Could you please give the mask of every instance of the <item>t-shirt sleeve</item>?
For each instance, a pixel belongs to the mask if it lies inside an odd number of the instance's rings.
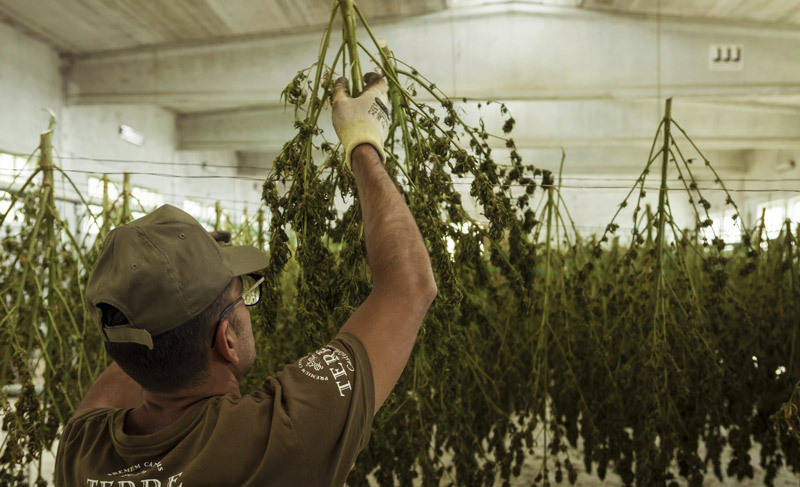
[[[73,483],[75,464],[76,463],[72,458],[76,452],[82,431],[87,421],[95,417],[107,414],[112,409],[106,408],[95,408],[80,413],[69,419],[64,426],[60,437],[55,461],[54,472],[54,485],[57,487],[64,487],[69,486]]]
[[[276,399],[275,407],[283,407],[290,421],[292,432],[296,437],[303,463],[320,476],[320,485],[342,485],[358,454],[368,443],[374,410],[374,387],[371,367],[364,345],[353,335],[342,331],[337,337],[324,347],[288,365],[276,375],[275,379],[280,385],[282,397]]]

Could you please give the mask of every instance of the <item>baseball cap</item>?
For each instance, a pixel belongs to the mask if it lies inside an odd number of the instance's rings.
[[[153,349],[153,337],[178,327],[198,315],[214,302],[234,277],[254,273],[267,267],[268,259],[263,250],[250,246],[220,246],[196,220],[185,212],[171,205],[164,205],[149,214],[112,230],[105,240],[95,267],[87,282],[86,297],[90,310],[98,320],[106,340],[117,343],[137,343]],[[126,317],[128,324],[108,327],[101,321],[100,304],[112,305]]]

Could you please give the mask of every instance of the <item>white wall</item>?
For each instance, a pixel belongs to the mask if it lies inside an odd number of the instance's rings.
[[[158,191],[164,195],[166,201],[181,207],[185,198],[211,206],[218,199],[229,212],[240,213],[249,201],[251,215],[259,202],[261,173],[239,174],[235,168],[240,159],[230,150],[179,151],[175,113],[152,105],[87,105],[65,106],[58,55],[52,48],[0,22],[0,105],[4,108],[0,120],[0,151],[28,153],[37,146],[39,133],[46,128],[49,115],[40,108],[51,107],[58,118],[55,146],[62,159],[60,165],[66,169],[82,193],[86,194],[88,174],[79,171],[112,173],[111,181],[121,181],[122,176],[113,173],[132,172],[132,184]],[[577,226],[584,233],[602,231],[642,168],[647,156],[645,148],[568,146],[563,194]],[[781,172],[777,167],[793,159],[800,162],[800,154],[783,151],[718,151],[707,154],[731,189],[758,189],[768,187],[800,188],[798,182],[785,179],[800,178],[800,168]],[[742,193],[735,191],[733,195],[751,222],[755,206],[763,200],[794,197],[794,193]],[[556,171],[560,160],[559,150],[521,150],[524,160]],[[672,191],[671,195],[675,217],[682,226],[691,226],[694,218],[683,191]],[[120,140],[118,130],[121,124],[129,125],[144,136],[144,145],[136,146]],[[704,193],[716,209],[724,205],[724,194],[716,189]],[[706,180],[702,187],[714,187],[713,176],[698,163],[696,176]],[[643,122],[648,132],[656,128],[659,112],[653,109],[653,123]],[[61,180],[59,188],[63,195],[74,196],[67,183]],[[648,187],[658,186],[658,174],[650,173]],[[624,213],[619,223],[622,228],[630,227],[630,218]],[[742,182],[743,178],[784,180],[767,182]],[[658,192],[650,189],[647,200],[653,205]],[[166,173],[173,177],[146,175],[140,173]],[[249,177],[253,180],[233,180],[226,176]],[[684,125],[692,132],[691,119]],[[118,162],[113,160],[152,162]],[[197,165],[206,162],[206,169]],[[680,186],[676,180],[670,186]]]
[[[745,221],[752,226],[760,224],[762,204],[769,206],[771,215],[765,215],[766,223],[768,227],[768,236],[772,239],[783,226],[782,221],[786,218],[793,220],[793,228],[795,232],[800,221],[800,151],[760,150],[756,151],[748,151],[746,155],[747,166],[746,179],[746,187],[748,191],[744,200],[744,207]]]
[[[584,235],[602,233],[644,168],[648,159],[649,148],[602,147],[598,148],[566,147],[561,194],[579,232]],[[742,196],[737,190],[743,187],[747,166],[746,151],[705,151],[704,155],[708,158],[737,202]],[[698,158],[691,164],[692,174],[697,180],[702,194],[712,205],[711,214],[724,207],[725,195],[720,186],[714,183],[715,176],[688,147],[686,143],[679,140],[679,145],[686,158]],[[670,164],[668,175],[669,198],[673,216],[681,230],[694,228],[695,214],[689,202],[689,195],[678,178],[674,164]],[[525,163],[552,171],[557,179],[561,158],[560,150],[522,150],[521,154]],[[641,205],[650,204],[653,209],[657,208],[661,161],[660,157],[652,165],[646,179],[646,195]],[[620,234],[632,227],[632,214],[638,198],[638,190],[628,200],[628,206],[620,212],[616,222],[620,227]],[[537,202],[545,193],[538,188],[535,194]],[[705,218],[704,212],[700,210],[701,219]],[[699,199],[694,192],[695,202]],[[683,175],[688,181],[688,173]]]
[[[259,203],[260,185],[255,190],[249,182],[226,178],[226,176],[238,176],[235,168],[237,161],[233,151],[178,151],[176,147],[177,139],[174,113],[155,106],[141,105],[103,105],[99,106],[70,106],[65,111],[62,143],[59,152],[62,164],[83,192],[89,175],[83,172],[109,173],[111,180],[121,184],[123,172],[131,172],[131,184],[159,192],[164,196],[164,201],[180,207],[187,198],[213,205],[215,199],[221,199],[224,207],[240,212],[244,206],[233,201],[250,201],[253,208]],[[141,146],[132,144],[121,139],[118,132],[122,124],[132,127],[145,139]],[[201,166],[204,162],[213,167],[205,169]]]
[[[41,42],[16,30],[7,24],[0,22],[0,114],[0,151],[13,153],[28,154],[39,145],[39,133],[46,129],[50,115],[43,109],[50,108],[60,118],[64,103],[62,77],[59,69],[60,61],[57,53],[53,49]]]
[[[761,217],[756,212],[756,208],[759,203],[771,201],[797,199],[800,195],[800,151],[757,150],[759,151],[748,151],[746,155],[747,163],[747,171],[745,176],[748,180],[746,184],[748,190],[753,191],[747,195],[747,217],[751,220]],[[764,191],[769,188],[776,191]]]
[[[234,151],[181,151],[177,149],[176,115],[171,111],[152,105],[65,105],[60,59],[56,51],[48,45],[5,24],[0,22],[0,143],[0,152],[29,155],[39,144],[39,134],[47,128],[50,115],[44,108],[52,110],[58,120],[53,140],[59,167],[64,169],[82,194],[88,196],[87,181],[91,174],[111,173],[110,179],[121,186],[122,172],[131,172],[131,184],[156,191],[164,195],[164,201],[180,207],[186,198],[211,206],[219,199],[227,213],[240,213],[249,205],[251,215],[260,204],[261,185],[257,182],[231,179],[225,176],[237,176],[237,159]],[[124,141],[118,135],[121,124],[129,125],[145,138],[141,147]],[[77,195],[65,178],[57,176],[57,194],[65,198],[76,199]],[[202,163],[212,166],[228,166],[202,169]],[[62,211],[74,212],[66,205]]]

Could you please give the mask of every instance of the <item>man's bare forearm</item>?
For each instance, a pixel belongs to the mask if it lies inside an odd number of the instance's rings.
[[[351,156],[353,169],[359,193],[365,230],[365,236],[369,266],[372,272],[373,288],[395,293],[417,293],[427,296],[435,295],[436,287],[427,250],[417,225],[404,199],[387,173],[377,152],[370,145],[360,145],[354,149]]]

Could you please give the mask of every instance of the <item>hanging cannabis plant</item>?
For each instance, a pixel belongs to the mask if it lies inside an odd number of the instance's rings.
[[[294,106],[296,136],[284,145],[264,186],[263,197],[270,210],[268,279],[270,299],[263,308],[267,327],[277,329],[275,364],[289,360],[330,338],[367,296],[370,289],[358,195],[340,148],[320,127],[320,118],[331,97],[332,80],[343,74],[348,75],[354,97],[361,91],[367,64],[387,78],[393,119],[385,145],[387,170],[406,199],[429,250],[440,294],[425,320],[414,355],[394,394],[376,419],[376,434],[350,482],[363,485],[366,475],[376,467],[375,476],[384,483],[394,478],[405,483],[420,473],[426,486],[449,474],[463,485],[492,485],[499,469],[508,477],[513,455],[509,457],[504,440],[521,427],[511,419],[519,401],[529,403],[529,398],[498,387],[498,381],[514,379],[523,391],[531,383],[530,362],[517,362],[517,357],[490,348],[485,335],[496,333],[499,340],[511,323],[496,323],[484,303],[498,297],[503,284],[492,290],[492,281],[508,281],[518,310],[529,310],[532,304],[526,282],[533,278],[521,253],[514,255],[505,242],[510,232],[527,235],[533,223],[524,216],[535,184],[533,166],[524,165],[510,138],[504,139],[510,154],[509,160],[496,160],[485,128],[467,125],[453,102],[413,68],[395,58],[386,45],[378,42],[353,0],[336,1],[314,65],[298,73],[282,93],[287,103]],[[453,178],[471,178],[470,193],[485,219],[467,213]],[[335,18],[342,18],[343,41],[338,48],[330,44]],[[531,187],[522,196],[512,199],[511,185]],[[367,43],[359,42],[356,36],[357,19],[367,34]],[[522,239],[515,243],[533,256],[532,242]],[[447,472],[441,458],[446,450],[454,457]],[[497,105],[508,120],[506,127],[510,132],[513,122],[503,105]],[[436,102],[430,104],[419,101],[421,91]],[[292,310],[281,304],[288,295],[293,297]],[[289,234],[296,235],[296,247],[289,249]],[[522,447],[517,447],[516,464],[522,462]],[[514,367],[521,367],[522,375],[510,377]],[[476,409],[463,408],[466,396]],[[287,264],[291,270],[291,282],[286,282]],[[515,362],[503,367],[507,355]],[[470,260],[470,265],[453,265]]]
[[[86,388],[102,369],[105,359],[97,332],[85,312],[82,291],[90,265],[86,259],[91,252],[78,241],[57,209],[54,194],[54,175],[59,174],[71,181],[54,163],[52,140],[53,119],[50,129],[42,134],[37,167],[12,197],[9,207],[0,217],[0,226],[17,232],[6,232],[0,241],[3,249],[0,268],[0,341],[3,345],[0,360],[0,382],[5,387],[0,397],[4,438],[0,453],[0,484],[5,485],[21,485],[27,481],[27,470],[31,464],[37,466],[36,481],[43,486],[48,472],[42,472],[42,452],[51,449],[60,427],[71,415]],[[18,397],[12,401],[6,391],[19,389]],[[103,227],[110,230],[111,219]]]
[[[502,103],[485,104],[504,115],[503,137],[488,134],[482,121],[468,125],[460,106],[376,39],[354,1],[335,1],[316,61],[293,78],[282,94],[294,111],[296,135],[285,144],[265,182],[262,195],[268,211],[247,216],[241,224],[226,216],[218,204],[215,229],[229,232],[234,243],[257,245],[270,251],[265,304],[252,311],[258,358],[242,389],[253,389],[267,376],[330,339],[371,291],[358,194],[335,137],[319,128],[331,96],[332,80],[346,73],[356,95],[363,86],[363,71],[379,69],[388,81],[393,119],[385,145],[387,170],[408,203],[430,253],[439,293],[424,323],[406,372],[375,420],[371,440],[348,479],[348,485],[395,485],[508,486],[520,475],[535,486],[577,482],[580,475],[618,475],[624,485],[701,485],[708,476],[741,478],[754,477],[753,463],[760,465],[768,486],[782,469],[800,472],[799,403],[800,250],[798,228],[787,222],[778,238],[767,239],[763,221],[754,228],[743,227],[738,208],[710,162],[671,115],[669,102],[641,174],[602,235],[579,237],[561,194],[560,176],[523,163],[509,135],[516,123]],[[50,130],[43,134],[36,168],[0,217],[0,344],[2,390],[20,389],[18,398],[0,394],[4,439],[0,447],[0,485],[44,484],[41,459],[88,386],[108,363],[98,331],[84,311],[83,287],[106,232],[131,218],[129,181],[117,203],[104,196],[97,242],[77,240],[57,210],[53,192],[54,175],[65,175],[53,161]],[[713,234],[711,190],[722,192],[742,234],[736,244]],[[693,216],[687,229],[673,215],[674,179]],[[330,42],[337,17],[342,19],[342,42],[337,47]],[[619,218],[631,216],[631,233],[620,236]],[[647,191],[658,191],[657,204],[647,206]],[[701,171],[710,174],[713,188],[702,186]],[[39,468],[32,480],[26,473],[31,464]],[[356,38],[357,20],[367,37]],[[492,150],[495,139],[506,147]],[[645,181],[657,179],[655,190]]]
[[[610,465],[626,484],[646,485],[674,483],[679,474],[691,485],[701,485],[709,467],[717,477],[732,476],[740,479],[754,476],[750,455],[753,440],[761,444],[761,465],[766,471],[765,481],[770,484],[778,469],[786,464],[797,470],[799,461],[785,457],[798,446],[767,417],[777,411],[797,376],[796,329],[800,309],[787,282],[796,274],[798,262],[782,241],[773,241],[765,254],[752,239],[753,232],[742,225],[739,210],[713,166],[671,115],[670,99],[644,169],[592,251],[593,255],[583,266],[574,285],[584,336],[591,339],[580,387],[572,394],[580,394],[588,409],[581,411],[584,458],[587,471],[594,465],[601,478]],[[703,191],[721,190],[741,230],[741,243],[729,250],[721,237],[712,233],[711,204]],[[673,174],[694,216],[694,228],[680,228],[673,215],[668,182]],[[636,194],[629,245],[624,249],[615,241],[609,250],[600,245],[619,229],[616,220]],[[659,167],[658,203],[654,213],[642,205],[646,195],[646,179],[655,167]],[[710,172],[717,188],[702,188],[696,175],[700,171]],[[732,449],[727,465],[721,463],[724,447]],[[695,160],[703,161],[701,168],[692,168]],[[754,300],[768,309],[755,309]],[[575,413],[572,405],[564,414]]]

